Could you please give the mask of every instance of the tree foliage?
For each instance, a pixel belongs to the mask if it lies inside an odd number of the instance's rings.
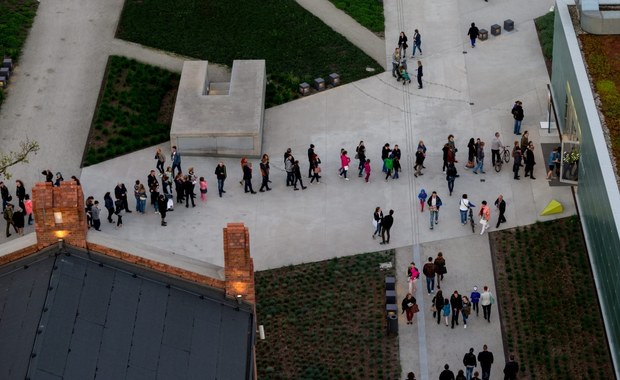
[[[19,150],[15,151],[11,151],[7,153],[0,152],[0,176],[10,180],[12,174],[7,170],[11,167],[19,163],[28,163],[28,156],[32,153],[36,153],[40,148],[38,142],[27,139],[24,141],[20,142],[20,146]]]

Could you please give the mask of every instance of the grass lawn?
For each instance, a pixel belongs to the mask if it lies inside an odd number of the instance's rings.
[[[36,11],[39,3],[35,0],[0,0],[0,58],[9,57],[13,59],[14,63],[17,62],[31,26],[36,15]],[[4,90],[0,88],[0,105],[4,98]]]
[[[256,273],[257,323],[265,326],[266,339],[257,341],[256,351],[259,379],[311,379],[315,380],[350,379],[400,379],[398,337],[386,336],[384,277],[395,274],[393,270],[379,271],[379,263],[394,261],[394,251],[386,251],[339,258],[315,263],[280,268]]]
[[[117,31],[117,37],[149,46],[230,66],[235,59],[265,59],[269,78],[267,92],[266,107],[284,103],[298,97],[298,83],[320,77],[326,78],[331,72],[340,73],[342,83],[355,81],[383,71],[379,64],[292,0],[246,0],[237,2],[226,0],[179,0],[172,2],[165,0],[126,0]],[[375,72],[366,71],[367,66],[374,68]]]
[[[491,245],[497,279],[498,299],[502,321],[502,328],[508,353],[514,353],[521,368],[518,378],[529,379],[596,379],[605,380],[614,378],[611,361],[585,245],[582,238],[580,222],[576,216],[563,219],[491,233]]]
[[[359,23],[376,34],[383,36],[385,28],[383,8],[383,3],[376,0],[328,0],[331,2],[338,8],[342,10],[349,15]]]
[[[179,79],[179,75],[160,68],[144,64],[120,56],[110,56],[104,78],[102,90],[92,123],[83,163],[85,167],[124,154],[163,142],[168,141],[174,106]]]

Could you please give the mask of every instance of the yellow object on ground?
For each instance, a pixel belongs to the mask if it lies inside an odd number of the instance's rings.
[[[562,204],[555,200],[551,200],[549,203],[541,213],[540,215],[548,215],[561,213],[563,212],[563,208]]]

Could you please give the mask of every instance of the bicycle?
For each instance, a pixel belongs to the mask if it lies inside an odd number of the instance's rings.
[[[472,233],[475,233],[475,226],[476,224],[473,217],[473,212],[471,208],[472,207],[469,207],[468,216],[469,221],[471,225],[472,231]]]
[[[509,163],[511,154],[510,153],[510,152],[506,146],[503,146],[501,152],[500,150],[499,158],[500,159],[495,161],[495,170],[496,172],[500,172],[503,164],[503,160],[505,163]]]

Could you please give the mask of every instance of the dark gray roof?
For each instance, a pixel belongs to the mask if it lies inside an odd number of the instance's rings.
[[[254,321],[250,308],[225,300],[222,293],[103,258],[78,252],[69,255],[46,252],[0,269],[0,379],[7,379],[215,379],[251,379],[253,370],[251,349],[254,336]]]

